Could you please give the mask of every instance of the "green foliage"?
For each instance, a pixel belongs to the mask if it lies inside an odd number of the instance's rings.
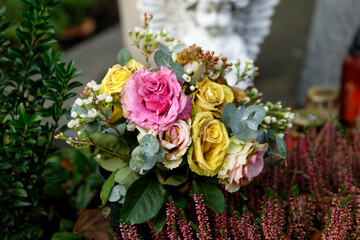
[[[151,219],[157,215],[162,206],[165,199],[165,191],[162,185],[158,182],[155,177],[147,175],[142,177],[132,184],[128,190],[122,210],[121,214],[122,218],[126,219],[135,224],[140,224],[145,222]]]
[[[102,205],[104,206],[106,203],[110,194],[110,192],[113,187],[115,182],[114,179],[115,175],[117,171],[114,171],[110,176],[105,182],[102,187],[101,192]]]
[[[160,44],[156,44],[159,49],[159,50],[155,52],[154,57],[155,62],[159,69],[162,66],[166,67],[174,71],[174,72],[177,77],[178,81],[182,82],[184,81],[182,78],[184,71],[180,64],[177,63],[172,60],[172,53],[176,53],[181,51],[186,47],[183,44],[175,46],[173,51],[171,51],[167,46]]]
[[[256,138],[258,134],[258,127],[262,122],[265,116],[266,112],[262,107],[255,105],[250,106],[242,110],[236,108],[234,104],[228,103],[225,107],[223,111],[223,118],[225,126],[233,132],[235,136],[241,139],[249,139]]]
[[[199,181],[196,183],[199,193],[203,194],[204,198],[204,203],[209,207],[216,213],[218,214],[222,214],[225,210],[225,198],[223,193],[219,186],[211,183]]]
[[[165,151],[160,145],[156,138],[152,134],[147,134],[140,140],[140,145],[133,150],[129,164],[129,167],[134,171],[138,172],[143,175],[153,168],[157,162],[162,162],[165,156]]]
[[[117,59],[118,63],[123,66],[127,64],[127,63],[131,58],[131,54],[129,50],[125,48],[123,48],[118,52]]]
[[[38,239],[43,235],[42,224],[46,210],[46,201],[43,201],[46,192],[54,192],[53,195],[61,195],[54,190],[60,188],[45,177],[44,172],[54,164],[46,160],[59,150],[52,145],[52,139],[56,132],[66,127],[60,127],[58,122],[67,110],[62,107],[63,103],[75,94],[68,91],[80,84],[75,82],[70,84],[70,80],[82,72],[75,70],[73,60],[67,65],[60,60],[62,53],[51,51],[51,44],[55,43],[53,27],[48,23],[51,9],[57,5],[58,1],[52,0],[22,0],[28,10],[22,13],[19,25],[14,32],[20,44],[16,46],[8,47],[12,42],[3,36],[4,31],[11,25],[4,21],[5,8],[0,8],[0,16],[1,20],[0,27],[1,34],[0,39],[0,61],[3,65],[0,71],[0,130],[1,134],[0,143],[0,167],[2,173],[0,179],[0,213],[3,217],[1,221],[0,234],[5,240],[11,236],[11,239]]]

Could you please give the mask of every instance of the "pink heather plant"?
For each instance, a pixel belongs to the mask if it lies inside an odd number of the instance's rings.
[[[161,66],[160,72],[152,72],[145,68],[138,69],[126,82],[121,94],[122,104],[125,118],[129,120],[138,126],[143,128],[161,131],[166,131],[170,129],[178,119],[186,119],[190,118],[191,106],[191,98],[183,93],[179,82],[173,71],[165,67]]]
[[[242,196],[238,193],[225,193],[227,208],[223,214],[217,215],[205,205],[202,195],[196,194],[189,201],[188,206],[185,210],[177,209],[173,201],[169,202],[167,212],[167,223],[157,236],[150,221],[149,226],[154,239],[287,239],[360,239],[360,130],[356,128],[348,130],[348,135],[338,128],[335,123],[328,123],[318,132],[313,130],[306,133],[305,137],[299,140],[298,144],[290,146],[287,160],[288,166],[282,163],[272,167],[265,167],[263,172],[248,185],[240,189]],[[265,160],[265,166],[271,162]]]

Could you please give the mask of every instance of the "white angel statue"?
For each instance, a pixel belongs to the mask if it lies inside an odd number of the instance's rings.
[[[212,50],[221,53],[229,59],[233,61],[239,58],[241,63],[247,59],[251,59],[255,60],[260,51],[260,45],[269,33],[271,24],[271,17],[274,13],[274,9],[280,0],[138,0],[137,5],[138,10],[143,13],[145,12],[153,14],[154,18],[150,24],[151,29],[159,30],[166,27],[173,35],[173,37],[181,39],[188,45],[196,44],[206,50]],[[236,82],[229,76],[228,83],[233,86]],[[249,84],[249,80],[244,86],[243,82],[241,88],[245,87]]]

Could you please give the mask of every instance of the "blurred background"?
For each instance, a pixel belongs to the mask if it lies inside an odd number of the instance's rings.
[[[255,84],[260,91],[264,93],[264,100],[275,102],[281,100],[286,106],[297,107],[304,105],[306,92],[312,85],[328,85],[339,91],[340,82],[341,62],[349,47],[355,34],[356,29],[360,22],[360,8],[356,1],[348,1],[344,4],[331,0],[326,1],[322,0],[286,0],[281,2],[276,8],[272,20],[271,31],[261,46],[261,51],[255,64],[259,67],[259,75],[255,80]],[[53,47],[65,50],[64,61],[75,59],[77,68],[83,71],[83,75],[78,78],[84,83],[94,79],[99,83],[105,75],[109,67],[116,63],[116,53],[123,47],[127,37],[127,30],[132,28],[141,23],[141,15],[134,10],[136,1],[118,0],[62,0],[62,4],[57,7],[53,14],[51,20],[55,26],[58,43]],[[2,0],[2,4],[6,5],[8,10],[7,14],[9,18],[15,21],[19,19],[18,13],[24,7],[20,1]],[[331,61],[327,53],[329,48],[334,49],[335,61]],[[327,71],[330,77],[321,73]],[[325,19],[333,19],[333,24]],[[314,53],[314,48],[320,51]],[[327,47],[321,51],[323,45]],[[71,98],[68,103],[74,102]],[[335,75],[330,71],[336,71]]]

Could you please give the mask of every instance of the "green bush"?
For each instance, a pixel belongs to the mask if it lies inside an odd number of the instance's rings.
[[[69,93],[71,89],[83,85],[78,82],[69,82],[82,73],[74,68],[74,60],[65,65],[60,58],[63,52],[54,52],[50,46],[55,43],[53,27],[49,24],[50,10],[60,2],[56,0],[20,0],[25,4],[27,10],[21,13],[21,18],[15,32],[16,37],[21,44],[17,46],[11,46],[11,41],[2,34],[11,24],[4,21],[5,7],[0,8],[1,21],[0,26],[0,61],[1,65],[0,76],[0,178],[0,214],[2,218],[0,222],[0,239],[37,239],[42,237],[46,228],[47,199],[43,188],[49,180],[45,174],[49,166],[47,159],[57,153],[58,149],[52,145],[52,139],[57,132],[67,128],[59,126],[59,120],[67,110],[62,106],[65,101],[73,97],[77,93]]]

